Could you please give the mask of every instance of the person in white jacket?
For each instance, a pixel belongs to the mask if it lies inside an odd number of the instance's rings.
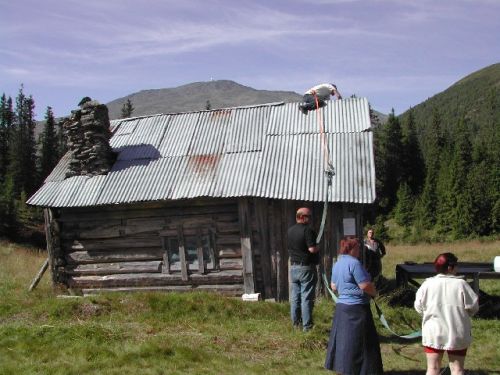
[[[471,317],[479,310],[478,297],[463,277],[456,276],[458,259],[454,254],[448,252],[438,255],[434,262],[437,275],[425,280],[417,291],[414,306],[417,312],[422,315],[422,341],[427,361],[427,375],[439,374],[444,352],[447,351],[452,375],[464,374],[464,364],[466,352],[472,341],[471,328]]]

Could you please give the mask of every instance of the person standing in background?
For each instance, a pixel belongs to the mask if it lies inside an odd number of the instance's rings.
[[[382,242],[374,237],[374,228],[369,228],[367,232],[367,237],[364,241],[365,261],[365,265],[368,271],[371,276],[374,282],[382,272],[382,267],[381,258],[386,255],[386,251],[385,247]]]

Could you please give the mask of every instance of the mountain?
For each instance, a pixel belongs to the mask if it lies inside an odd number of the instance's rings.
[[[449,125],[446,131],[453,131],[453,126],[463,119],[477,126],[483,124],[491,119],[492,111],[500,116],[500,62],[484,68],[471,74],[460,80],[441,93],[439,93],[419,104],[412,109],[415,118],[415,122],[423,126],[430,125],[435,111],[439,112],[442,123]],[[409,110],[401,115],[402,120],[408,117]]]
[[[121,108],[128,98],[134,106],[133,116],[138,116],[162,113],[173,113],[205,110],[208,100],[212,109],[277,102],[297,102],[301,100],[302,96],[294,92],[288,91],[279,91],[257,90],[229,80],[219,80],[207,82],[196,82],[173,88],[145,90],[114,100],[106,104],[109,110],[110,119],[116,119],[121,117]]]

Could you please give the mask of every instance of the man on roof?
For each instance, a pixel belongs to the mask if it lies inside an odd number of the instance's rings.
[[[330,96],[336,96],[338,100],[343,99],[337,89],[336,85],[332,83],[324,83],[313,87],[305,92],[303,97],[304,103],[299,103],[299,109],[302,113],[307,114],[311,110],[322,107],[326,105],[326,101],[330,99]]]

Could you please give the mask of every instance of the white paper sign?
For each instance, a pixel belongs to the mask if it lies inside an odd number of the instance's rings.
[[[356,235],[356,229],[355,222],[355,218],[344,218],[343,221],[343,232],[344,236],[351,236]]]

